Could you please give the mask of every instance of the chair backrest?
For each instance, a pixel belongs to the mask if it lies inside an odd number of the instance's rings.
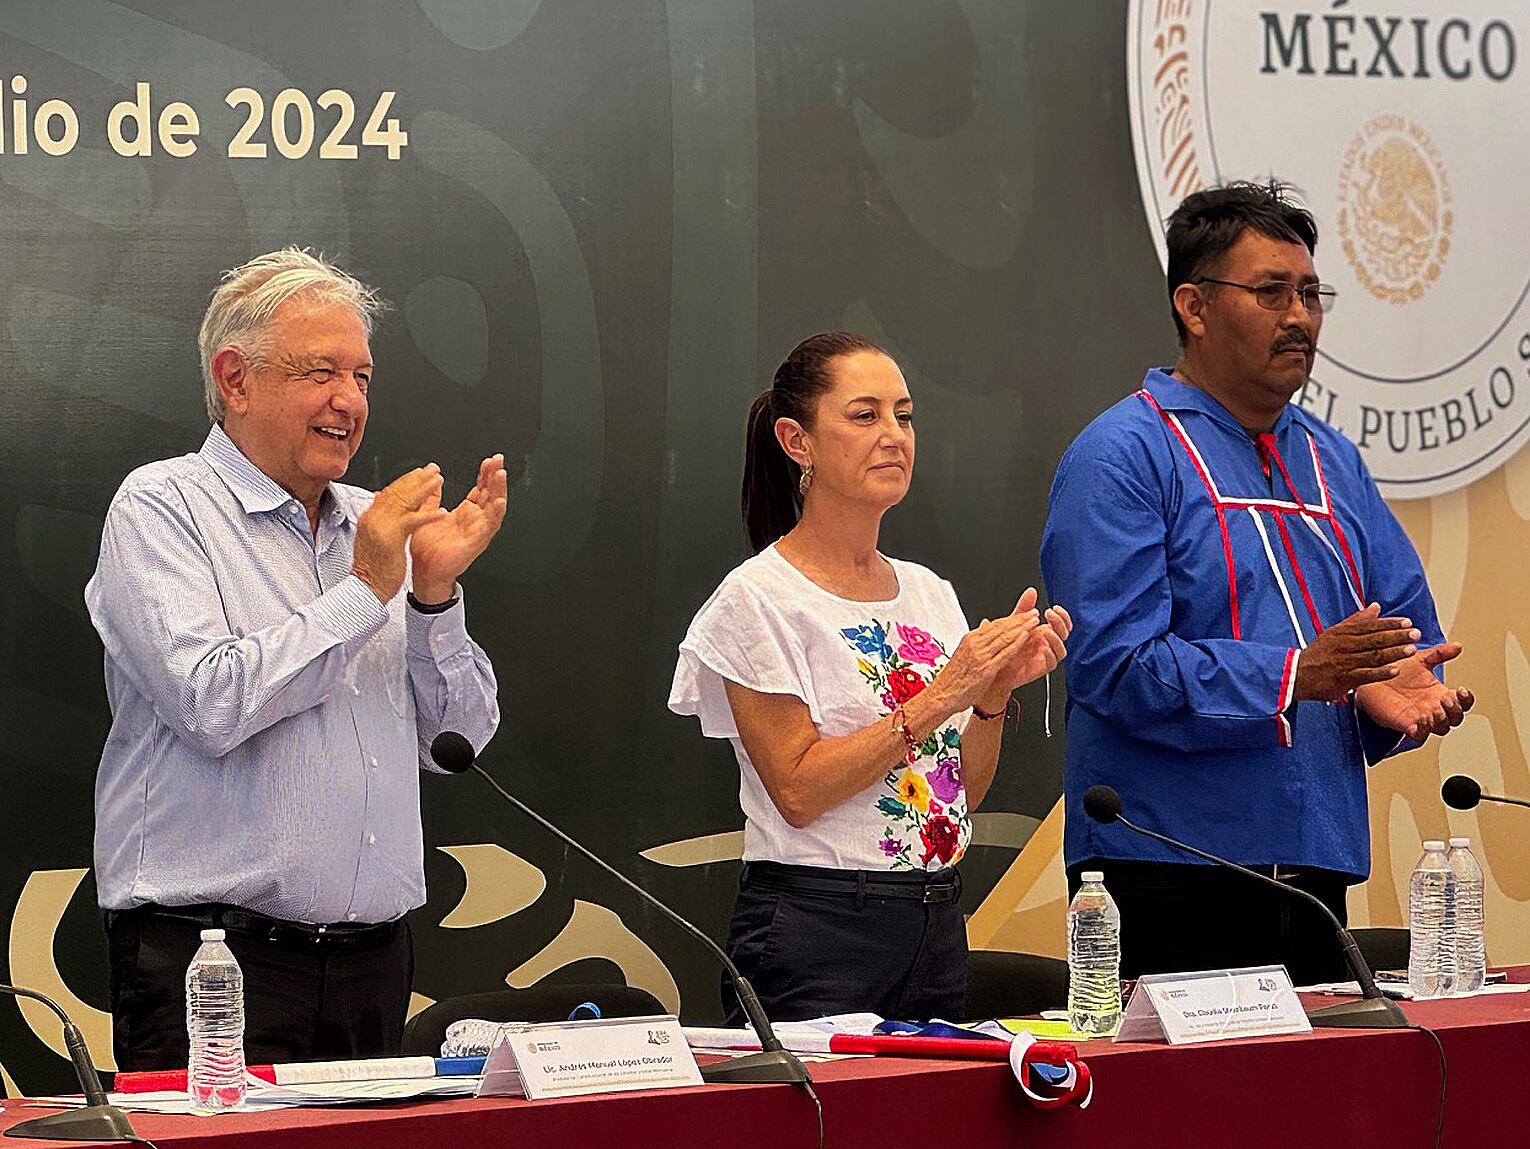
[[[1373,973],[1378,970],[1407,970],[1410,946],[1410,932],[1407,928],[1391,927],[1357,928],[1350,931],[1362,956]]]
[[[439,1056],[447,1027],[457,1020],[472,1018],[494,1021],[517,1021],[540,1022],[565,1020],[582,1003],[593,1002],[605,1017],[624,1017],[668,1013],[667,1009],[654,995],[640,988],[609,984],[540,984],[524,989],[509,988],[442,999],[422,1011],[407,1022],[403,1038],[403,1053],[407,1056],[425,1055]]]
[[[968,956],[968,986],[964,1011],[967,1021],[1033,1015],[1044,1010],[1065,1008],[1067,1003],[1068,963],[1061,959],[1019,952],[991,950],[973,950]]]

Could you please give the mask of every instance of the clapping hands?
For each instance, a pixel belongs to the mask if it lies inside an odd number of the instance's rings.
[[[486,548],[499,529],[506,515],[508,480],[503,455],[497,454],[482,460],[474,487],[453,510],[418,527],[410,537],[413,592],[418,600],[429,603],[443,601],[451,597],[456,580]]]
[[[1065,608],[1053,605],[1043,613],[1036,608],[1038,596],[1035,588],[1026,588],[1010,615],[997,620],[985,620],[963,637],[934,684],[946,697],[952,712],[977,705],[987,709],[1001,709],[1011,691],[1052,671],[1066,655],[1065,639],[1072,629],[1072,620]]]
[[[497,454],[482,461],[475,486],[455,509],[448,511],[440,505],[443,483],[440,469],[433,463],[411,470],[377,493],[370,507],[359,517],[353,553],[353,570],[385,604],[397,594],[404,580],[406,544],[412,565],[412,589],[418,600],[428,603],[442,602],[451,597],[457,579],[487,546],[503,522],[507,508],[507,476],[502,455]]]

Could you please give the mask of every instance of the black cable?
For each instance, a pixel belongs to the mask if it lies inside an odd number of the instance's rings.
[[[1436,1134],[1434,1144],[1436,1149],[1441,1149],[1446,1107],[1447,1081],[1447,1063],[1446,1054],[1439,1036],[1432,1030],[1424,1026],[1415,1024],[1407,1027],[1428,1035],[1434,1043],[1438,1053],[1440,1068],[1440,1098]]]

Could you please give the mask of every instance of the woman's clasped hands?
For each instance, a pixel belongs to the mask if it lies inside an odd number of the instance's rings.
[[[956,710],[976,706],[983,710],[1002,709],[1009,694],[1018,687],[1042,677],[1055,669],[1067,654],[1065,642],[1072,629],[1072,619],[1065,608],[1056,604],[1042,611],[1037,608],[1038,593],[1033,586],[1024,591],[1010,615],[996,620],[985,620],[964,636],[931,687],[940,690]]]

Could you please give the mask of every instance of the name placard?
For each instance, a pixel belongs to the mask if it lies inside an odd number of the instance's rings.
[[[674,1015],[536,1024],[506,1024],[486,1061],[477,1096],[525,1096],[532,1099],[703,1084],[697,1065]]]
[[[1149,975],[1139,978],[1115,1039],[1118,1043],[1166,1040],[1173,1045],[1241,1037],[1308,1032],[1312,1026],[1282,965],[1178,974]]]

